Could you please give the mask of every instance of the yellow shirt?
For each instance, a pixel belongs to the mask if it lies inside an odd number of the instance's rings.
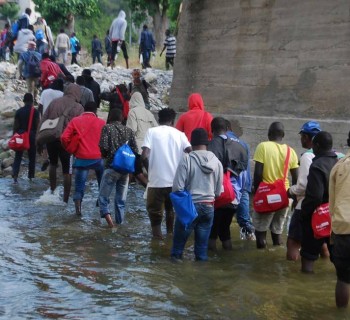
[[[330,174],[329,187],[329,200],[330,212],[332,219],[332,231],[336,234],[350,234],[350,152],[344,158],[340,159],[336,165],[333,168]]]
[[[259,144],[256,149],[254,156],[254,160],[263,164],[263,170],[262,181],[268,183],[272,183],[278,179],[283,179],[284,172],[284,167],[285,161],[287,154],[287,144],[281,144],[271,141],[267,141]],[[294,150],[290,147],[290,157],[288,165],[288,170],[298,168],[298,158]],[[286,176],[285,183],[286,189],[290,188],[289,187],[288,172]]]

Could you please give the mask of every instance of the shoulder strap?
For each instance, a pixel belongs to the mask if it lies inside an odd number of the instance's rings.
[[[284,181],[285,181],[287,176],[289,163],[290,155],[290,148],[291,147],[287,146],[287,153],[284,165]]]
[[[35,110],[33,106],[31,108],[28,124],[28,133],[30,133],[32,126],[34,112]]]

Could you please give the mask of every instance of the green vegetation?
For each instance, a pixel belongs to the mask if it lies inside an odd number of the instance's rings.
[[[19,14],[20,8],[16,3],[6,3],[0,7],[0,14],[7,19],[11,20],[11,21],[16,19],[17,18]]]

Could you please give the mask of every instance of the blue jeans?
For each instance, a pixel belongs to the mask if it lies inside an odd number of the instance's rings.
[[[237,222],[241,228],[245,228],[246,230],[247,231],[251,233],[254,232],[254,228],[252,223],[251,220],[249,212],[249,192],[245,190],[243,190],[240,202],[237,208],[236,215]]]
[[[122,174],[112,169],[109,168],[104,171],[100,187],[99,196],[99,200],[100,214],[102,219],[108,214],[110,214],[109,206],[109,198],[112,192],[113,188],[115,188],[115,220],[117,224],[121,224],[124,219],[125,207],[125,203],[127,195],[129,178],[129,174]]]
[[[171,252],[171,256],[181,259],[185,245],[193,229],[195,233],[195,240],[194,251],[196,260],[204,261],[208,260],[207,252],[208,246],[208,242],[214,216],[214,207],[211,205],[200,203],[195,203],[196,211],[197,209],[198,216],[186,230],[183,224],[176,218],[175,224],[173,240],[173,244]]]
[[[76,167],[75,170],[75,192],[73,196],[73,200],[82,200],[84,196],[84,194],[86,182],[88,175],[90,169],[95,170],[97,181],[100,188],[100,185],[103,172],[103,167],[102,160],[92,165],[84,167]]]

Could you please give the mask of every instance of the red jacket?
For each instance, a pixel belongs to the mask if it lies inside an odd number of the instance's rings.
[[[203,100],[201,94],[195,93],[190,95],[188,101],[188,105],[189,111],[181,115],[178,120],[176,124],[176,128],[181,131],[185,133],[189,141],[191,141],[191,134],[194,129],[199,128],[204,128],[208,133],[210,141],[212,137],[211,128],[211,123],[213,116],[209,113],[205,111]]]
[[[62,74],[62,72],[58,65],[50,60],[48,57],[40,62],[41,76],[41,84],[43,88],[48,88],[51,83],[56,79],[58,78],[59,74]]]
[[[101,154],[99,146],[100,138],[102,129],[105,125],[105,121],[97,117],[94,113],[90,112],[85,112],[79,116],[72,119],[68,124],[61,136],[61,143],[65,149],[71,141],[77,141],[78,145],[74,156],[80,159],[101,159]],[[80,138],[78,141],[72,137],[78,134]]]

